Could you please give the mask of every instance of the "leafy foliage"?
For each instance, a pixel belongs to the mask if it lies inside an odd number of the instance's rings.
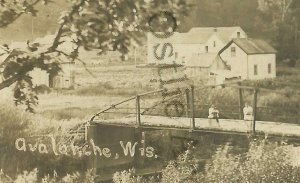
[[[299,167],[292,166],[291,155],[292,147],[262,140],[258,142],[251,142],[249,149],[246,153],[236,154],[232,152],[232,147],[228,145],[223,146],[218,149],[209,162],[205,166],[205,170],[201,170],[197,169],[197,158],[201,157],[193,157],[194,152],[182,154],[179,159],[174,162],[171,162],[162,172],[162,178],[159,182],[176,182],[195,183],[199,182],[214,183],[216,182],[221,183],[230,183],[247,182],[251,183],[262,182],[275,182],[273,183],[288,182],[295,183],[300,181],[299,171],[300,172]]]
[[[89,170],[84,173],[81,174],[77,172],[70,174],[65,175],[67,176],[62,177],[58,177],[56,172],[54,172],[53,176],[48,175],[43,177],[44,178],[39,178],[38,173],[38,169],[35,169],[29,172],[27,170],[20,174],[14,179],[6,175],[1,171],[0,174],[0,181],[4,183],[24,182],[37,183],[41,182],[44,183],[74,183],[78,182],[85,183],[93,183],[95,178],[95,177],[92,170]]]
[[[36,114],[27,113],[19,109],[12,105],[2,103],[0,110],[1,119],[0,120],[0,169],[7,175],[13,178],[18,174],[20,174],[24,171],[29,171],[37,167],[39,171],[38,176],[39,178],[56,170],[61,177],[68,173],[77,171],[84,172],[87,168],[87,163],[85,158],[76,158],[68,156],[56,156],[52,153],[46,154],[48,155],[36,153],[29,150],[25,152],[21,152],[16,149],[15,144],[16,139],[21,138],[25,138],[27,142],[34,144],[38,142],[44,142],[50,148],[50,142],[47,136],[55,136],[57,144],[63,143],[69,134],[68,130],[82,122],[83,121],[74,119],[70,120],[50,120]],[[57,130],[59,126],[60,131]]]
[[[201,177],[202,181],[207,182],[223,182],[221,183],[230,182],[299,182],[299,168],[292,166],[290,154],[291,146],[280,146],[275,143],[268,143],[267,141],[263,141],[258,143],[254,142],[251,145],[249,150],[246,154],[242,155],[231,155],[229,146],[221,147],[214,156],[212,162],[207,165],[205,172]]]
[[[271,43],[278,51],[278,61],[288,60],[290,62],[290,66],[294,66],[299,56],[298,52],[300,44],[299,39],[299,30],[300,20],[299,1],[295,0],[242,0],[244,1],[236,0],[193,0],[195,7],[190,14],[190,19],[185,22],[183,28],[186,31],[192,27],[199,26],[213,26],[217,27],[224,26],[241,26],[250,37],[263,39]]]
[[[116,0],[112,1],[108,0],[103,1],[97,0],[71,0],[72,5],[70,9],[63,12],[58,22],[60,25],[58,30],[50,45],[43,45],[39,43],[27,43],[26,47],[12,49],[5,45],[5,48],[8,55],[7,60],[3,65],[4,69],[3,74],[5,80],[0,85],[0,90],[13,84],[16,83],[15,92],[16,104],[26,104],[29,111],[33,111],[32,105],[36,104],[37,98],[33,92],[33,85],[30,76],[27,74],[35,68],[39,68],[48,72],[54,74],[60,71],[58,57],[63,56],[71,61],[78,60],[79,49],[82,47],[87,50],[97,49],[100,54],[113,50],[121,53],[123,60],[128,55],[130,45],[134,44],[138,44],[143,37],[145,32],[150,30],[148,21],[150,17],[163,11],[168,11],[175,17],[186,12],[188,7],[184,0],[175,0],[177,1],[166,0],[142,1],[144,0],[134,1],[128,0],[120,1]],[[33,1],[27,0],[10,2],[2,0],[0,12],[2,16],[0,18],[0,27],[6,26],[25,13],[29,13],[35,16],[37,11],[33,6],[42,0]],[[72,44],[73,50],[66,52],[59,47],[67,40]],[[49,0],[43,0],[43,4],[47,4]]]

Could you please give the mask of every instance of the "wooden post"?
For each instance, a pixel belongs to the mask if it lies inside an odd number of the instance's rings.
[[[254,89],[254,93],[253,106],[254,104],[253,109],[253,118],[252,129],[252,133],[255,134],[256,122],[257,107],[257,99],[258,89],[256,88]]]
[[[239,90],[239,118],[242,119],[243,119],[243,104],[244,106],[243,99],[242,90],[241,86],[241,82],[238,82],[239,87],[240,85]]]
[[[98,137],[99,134],[97,132],[98,126],[95,124],[89,124],[86,129],[87,130],[86,135],[87,133],[87,138],[86,136],[88,143],[91,140],[93,140],[96,145],[98,145],[99,138]],[[88,168],[93,170],[92,171],[93,175],[95,176],[97,175],[98,165],[99,156],[89,156],[88,161]]]
[[[144,152],[143,153],[145,154],[142,155],[140,165],[143,166],[144,166],[145,160],[145,158],[146,154],[145,156],[146,150],[146,144],[145,146],[146,140],[146,136],[144,130],[141,135],[141,139],[142,147]]]
[[[140,109],[140,97],[138,94],[136,97],[136,111],[137,125],[138,127],[141,126],[141,117],[140,114],[141,116]]]
[[[195,117],[194,102],[194,86],[191,86],[191,103],[190,101],[191,105],[191,110],[192,124],[192,130],[195,130]]]
[[[185,90],[186,96],[186,101],[187,105],[186,110],[186,116],[189,117],[190,117],[190,104],[191,106],[190,101],[190,93],[189,89],[187,89]]]

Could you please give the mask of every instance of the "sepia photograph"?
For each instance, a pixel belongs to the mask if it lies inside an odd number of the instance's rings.
[[[0,0],[0,183],[300,183],[300,0]]]

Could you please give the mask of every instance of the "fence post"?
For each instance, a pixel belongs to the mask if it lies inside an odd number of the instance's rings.
[[[238,82],[239,88],[239,118],[242,119],[243,119],[243,104],[244,106],[243,101],[243,97],[242,93],[241,82]]]
[[[254,93],[253,106],[254,104],[253,111],[253,120],[252,129],[252,133],[255,134],[256,122],[257,107],[257,100],[258,88],[256,88],[254,89]]]
[[[191,106],[190,101],[190,92],[188,88],[185,90],[186,96],[186,101],[187,105],[186,114],[187,117],[190,117],[190,104]]]
[[[195,130],[195,116],[194,101],[194,86],[191,86],[191,103],[190,101],[191,105],[191,109],[192,123],[192,130]]]
[[[137,125],[138,127],[141,126],[141,120],[140,105],[140,97],[138,94],[136,97],[136,113]]]

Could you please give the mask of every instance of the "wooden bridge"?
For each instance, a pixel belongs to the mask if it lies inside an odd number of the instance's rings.
[[[281,109],[275,109],[272,114],[271,107],[262,106],[258,106],[258,99],[259,93],[268,92],[272,92],[284,95],[284,93],[267,89],[244,86],[236,84],[205,86],[198,88],[193,87],[182,89],[182,92],[167,99],[161,97],[163,90],[149,92],[131,97],[120,102],[109,106],[96,114],[86,123],[76,130],[73,130],[73,133],[81,133],[85,132],[85,137],[87,137],[87,132],[84,127],[93,124],[98,124],[114,126],[123,126],[148,130],[180,130],[192,132],[198,131],[202,132],[251,135],[257,135],[293,138],[300,139],[300,125],[297,124],[299,120],[298,115],[299,111],[293,111],[289,114],[280,114]],[[201,100],[201,92],[208,92],[208,89],[223,91],[225,88],[236,89],[237,93],[238,105],[217,105],[220,109],[220,118],[218,124],[215,119],[207,119],[209,104],[203,104],[203,100],[199,103],[199,97]],[[248,121],[243,120],[243,108],[246,97],[251,97],[253,109],[253,121]],[[266,118],[268,116],[272,118]]]
[[[259,95],[263,96],[264,92],[270,92],[270,90],[245,86],[241,86],[238,84],[228,84],[230,85],[212,86],[206,86],[199,88],[190,87],[181,89],[182,92],[166,99],[162,97],[163,90],[154,91],[134,96],[109,106],[91,117],[91,119],[74,130],[70,132],[75,135],[85,136],[85,140],[93,139],[96,145],[100,147],[108,147],[113,152],[121,152],[119,141],[135,142],[139,142],[139,148],[145,148],[145,143],[158,143],[156,139],[159,139],[169,146],[165,149],[176,149],[178,142],[195,141],[202,145],[208,144],[212,145],[211,147],[205,146],[204,151],[208,151],[213,150],[213,146],[227,143],[228,142],[234,144],[235,148],[246,149],[252,138],[264,138],[273,139],[277,141],[291,143],[296,145],[300,145],[300,128],[297,109],[286,114],[286,110],[277,107],[263,106],[259,103]],[[139,167],[149,173],[151,170],[145,170],[145,167],[156,167],[155,171],[162,168],[164,164],[162,159],[151,159],[151,163],[143,157],[138,155],[132,158],[124,157],[120,157],[119,159],[109,160],[93,156],[90,160],[89,165],[95,169],[95,173],[101,175],[110,174],[106,180],[111,180],[111,172],[106,172],[107,169],[115,170],[122,170],[132,166]],[[227,104],[226,101],[217,102],[217,106],[220,111],[220,116],[219,123],[214,119],[208,119],[208,109],[211,103],[207,102],[213,99],[207,99],[208,92],[236,92],[236,98],[234,95],[234,103]],[[246,101],[252,105],[254,114],[252,122],[243,120],[243,106]],[[203,155],[203,163],[210,158]],[[155,136],[155,142],[148,140]],[[144,175],[145,171],[135,173]],[[271,91],[280,94],[285,95],[277,91]],[[157,168],[157,163],[161,168]]]

